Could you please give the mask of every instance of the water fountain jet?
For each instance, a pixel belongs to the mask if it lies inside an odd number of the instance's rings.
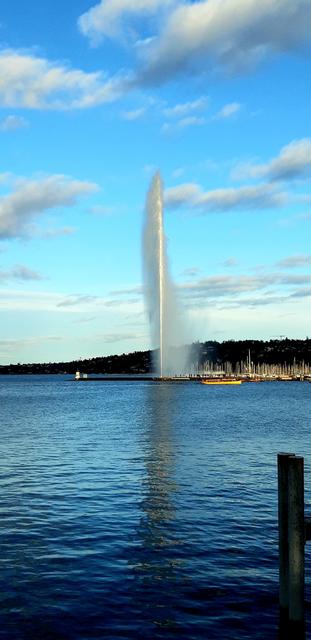
[[[163,189],[161,177],[159,171],[153,178],[146,198],[145,215],[143,234],[143,263],[144,289],[150,324],[151,332],[152,346],[156,351],[155,366],[159,377],[166,377],[174,375],[179,375],[185,372],[187,355],[184,345],[185,337],[182,315],[177,299],[176,291],[169,273],[166,245],[166,239],[164,234],[163,215]]]

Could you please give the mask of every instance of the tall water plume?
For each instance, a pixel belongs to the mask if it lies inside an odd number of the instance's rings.
[[[160,174],[156,173],[152,180],[146,200],[145,213],[145,220],[143,232],[143,268],[145,297],[150,323],[152,346],[156,353],[154,365],[159,376],[165,376],[185,373],[187,356],[185,344],[185,334],[182,315],[177,299],[176,291],[169,274],[168,262],[163,223],[163,188]]]

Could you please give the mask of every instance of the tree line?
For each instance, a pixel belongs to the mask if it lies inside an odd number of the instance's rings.
[[[231,362],[233,370],[238,363],[251,360],[254,365],[267,364],[288,365],[304,363],[311,366],[311,339],[305,339],[272,339],[268,341],[258,340],[231,340],[220,342],[216,341],[196,342],[189,346],[189,370],[199,370],[207,362],[220,366]],[[60,362],[37,363],[0,365],[0,374],[73,374],[78,370],[84,373],[93,374],[143,374],[152,372],[153,352],[149,351],[135,351],[131,353]]]

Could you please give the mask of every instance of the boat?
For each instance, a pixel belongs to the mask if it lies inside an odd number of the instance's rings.
[[[225,385],[240,385],[242,382],[242,380],[234,379],[225,379],[215,378],[213,379],[204,379],[200,380],[201,384],[210,385],[220,385],[218,384]]]

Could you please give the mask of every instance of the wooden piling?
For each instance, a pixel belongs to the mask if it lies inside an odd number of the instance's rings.
[[[289,561],[288,546],[288,459],[295,454],[289,453],[278,453],[278,512],[279,534],[279,600],[281,617],[288,620],[289,606],[289,589],[288,580],[289,570],[288,565]]]
[[[304,459],[294,454],[286,453],[279,453],[278,458],[278,507],[279,529],[279,592],[280,614],[280,638],[299,640],[305,640],[304,613],[304,546],[307,539],[311,539],[311,519],[304,517]]]
[[[288,459],[288,567],[289,621],[302,626],[304,622],[304,552],[305,536],[304,513],[304,459],[299,456],[290,456]]]

